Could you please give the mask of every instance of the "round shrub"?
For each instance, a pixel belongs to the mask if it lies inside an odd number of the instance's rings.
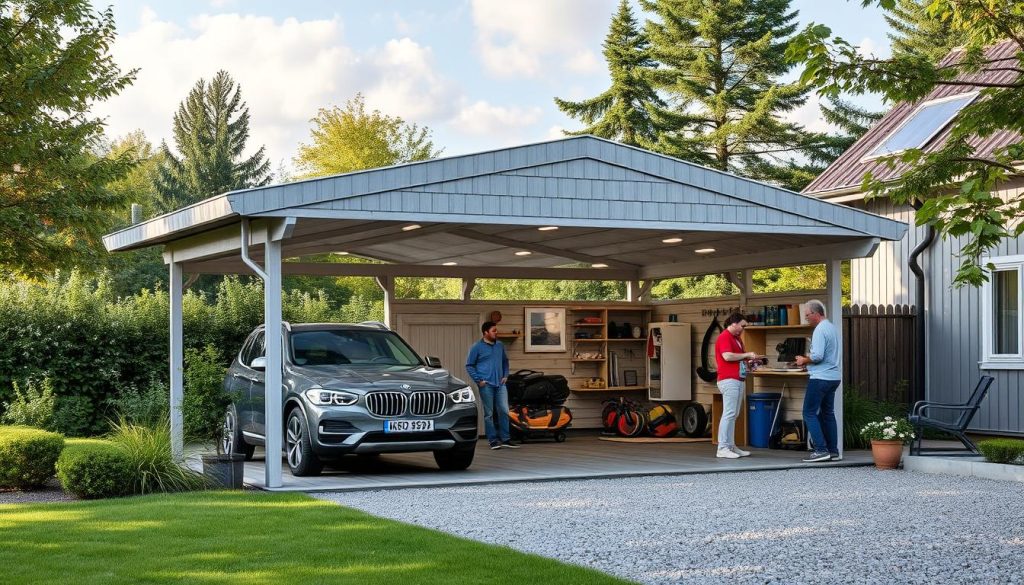
[[[123,448],[109,441],[90,439],[71,440],[56,464],[57,476],[65,490],[81,498],[90,499],[124,496],[133,493],[134,474],[129,455]]]
[[[987,461],[995,463],[1010,464],[1021,463],[1024,456],[1024,440],[1003,438],[998,438],[978,442],[978,448]]]
[[[0,426],[0,488],[31,489],[42,485],[55,473],[55,464],[64,447],[65,439],[59,434],[25,426]]]

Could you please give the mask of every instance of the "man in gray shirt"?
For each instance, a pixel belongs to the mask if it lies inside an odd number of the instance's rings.
[[[811,300],[806,304],[805,317],[814,328],[812,336],[810,352],[808,356],[796,356],[797,365],[807,366],[809,377],[803,405],[803,418],[815,451],[803,462],[820,462],[842,459],[838,447],[838,432],[834,409],[835,395],[841,380],[841,347],[836,327],[825,317],[825,307],[821,301]]]

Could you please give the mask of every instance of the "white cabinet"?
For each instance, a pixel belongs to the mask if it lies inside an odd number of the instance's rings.
[[[648,351],[648,377],[649,399],[653,401],[688,401],[692,399],[692,368],[691,329],[689,323],[669,322],[649,323],[649,335],[653,340],[653,357]]]

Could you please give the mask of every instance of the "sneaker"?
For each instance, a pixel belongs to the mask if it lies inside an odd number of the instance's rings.
[[[512,442],[511,440],[508,440],[501,443],[501,447],[507,448],[511,448],[516,449],[520,448],[520,444]]]
[[[802,460],[804,462],[821,462],[830,460],[831,456],[828,452],[815,452],[810,455]]]
[[[842,455],[837,453],[832,453],[834,454],[830,454],[830,460],[833,461],[842,461],[843,459]]]
[[[740,454],[728,448],[723,448],[717,450],[716,457],[720,458],[735,459],[740,458]]]
[[[734,446],[729,449],[741,457],[747,457],[751,455],[752,454],[748,451],[740,449]]]
[[[491,450],[496,450],[500,449],[502,445],[500,443],[496,442],[490,442],[489,445]]]

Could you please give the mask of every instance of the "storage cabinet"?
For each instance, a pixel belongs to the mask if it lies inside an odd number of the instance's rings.
[[[667,322],[650,323],[649,330],[653,339],[653,356],[648,354],[647,363],[649,399],[653,401],[688,401],[692,399],[692,384],[693,374],[692,367],[691,328],[689,323]]]
[[[571,389],[575,392],[629,391],[646,389],[645,382],[647,377],[645,355],[648,327],[651,312],[650,308],[628,307],[568,307],[566,316],[570,347],[571,377]],[[603,387],[588,387],[592,378],[603,380]],[[627,386],[624,371],[635,377],[635,383]],[[635,336],[634,328],[639,328],[640,336]]]

